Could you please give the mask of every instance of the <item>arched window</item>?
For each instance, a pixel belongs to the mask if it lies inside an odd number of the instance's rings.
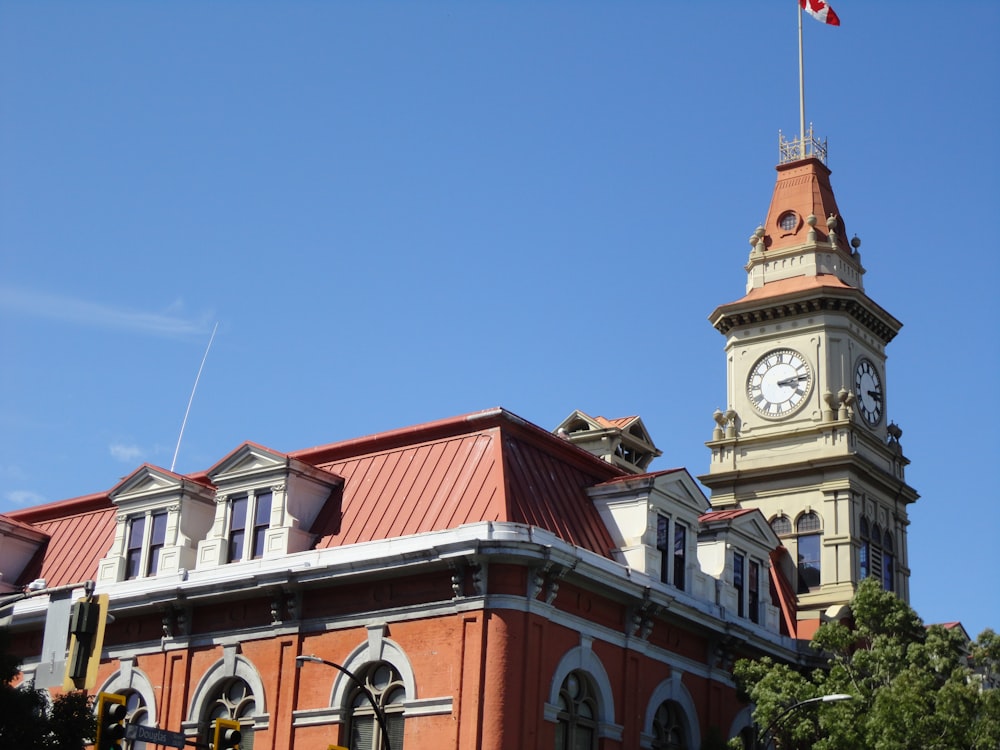
[[[654,750],[688,750],[690,746],[689,734],[685,714],[680,705],[673,701],[665,701],[658,708],[653,721],[653,742],[652,746]]]
[[[387,662],[381,661],[369,665],[357,675],[364,687],[355,684],[347,695],[347,732],[350,750],[381,750],[384,746],[382,736],[383,730],[369,696],[373,699],[385,718],[385,727],[392,750],[401,750],[403,746],[403,703],[406,697],[406,689],[402,677],[397,669]]]
[[[866,518],[862,517],[860,521],[860,535],[861,542],[859,550],[859,560],[860,578],[863,579],[868,577],[870,573],[870,561],[871,549],[869,524]]]
[[[820,534],[821,524],[819,516],[814,512],[810,511],[800,516],[796,525],[798,555],[797,560],[798,584],[797,593],[806,593],[812,589],[819,587],[821,580],[821,553]]]
[[[894,571],[893,540],[889,531],[885,531],[883,539],[883,552],[882,556],[883,560],[883,575],[882,582],[883,588],[887,591],[894,591]]]
[[[240,750],[253,750],[253,716],[257,707],[252,689],[246,681],[238,677],[234,677],[225,680],[219,684],[205,705],[202,720],[202,741],[207,744],[213,740],[213,724],[216,719],[226,719],[239,721],[242,738],[240,742]]]
[[[792,534],[792,526],[791,521],[786,515],[779,515],[772,519],[770,524],[775,534],[779,536],[786,536]]]
[[[598,703],[594,687],[586,674],[578,670],[569,673],[563,682],[559,692],[555,750],[597,750]]]
[[[862,517],[860,525],[861,546],[860,551],[860,578],[875,577],[886,591],[895,591],[895,584],[894,545],[893,536],[887,528],[884,532],[877,522],[869,528],[867,519]]]
[[[120,694],[125,697],[126,714],[125,719],[127,725],[157,726],[155,699],[155,691],[153,685],[145,674],[136,667],[132,658],[122,657],[119,661],[121,669],[111,675],[107,681],[97,687],[95,694],[103,692]],[[127,750],[154,750],[156,746],[142,741],[125,741],[124,746]]]
[[[135,690],[128,690],[124,693],[126,700],[126,723],[147,726],[151,726],[149,719],[149,712],[143,695],[139,692]],[[147,743],[142,741],[134,741],[126,743],[127,750],[145,750],[147,747]]]

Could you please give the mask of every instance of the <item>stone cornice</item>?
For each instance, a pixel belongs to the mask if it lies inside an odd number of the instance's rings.
[[[902,326],[900,322],[869,299],[863,292],[853,289],[839,289],[829,288],[817,293],[814,289],[808,292],[746,301],[742,300],[717,308],[710,317],[712,325],[724,335],[736,328],[830,312],[847,314],[887,345],[894,338]]]

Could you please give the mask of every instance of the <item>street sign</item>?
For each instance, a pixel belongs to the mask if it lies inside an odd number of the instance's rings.
[[[165,745],[177,748],[184,748],[186,740],[184,733],[175,732],[137,724],[129,724],[126,728],[126,739],[134,741],[141,741],[161,745]]]

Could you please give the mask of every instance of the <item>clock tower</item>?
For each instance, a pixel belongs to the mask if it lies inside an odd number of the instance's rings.
[[[699,478],[710,489],[712,509],[760,508],[790,554],[789,572],[798,594],[799,637],[809,637],[825,616],[833,616],[850,600],[860,579],[875,576],[883,586],[908,601],[907,506],[919,497],[905,481],[906,460],[900,445],[901,430],[888,419],[892,388],[886,372],[886,347],[902,327],[900,322],[865,294],[859,239],[848,240],[844,220],[837,206],[825,161],[826,147],[809,135],[802,143],[782,140],[776,183],[766,221],[751,235],[745,297],[716,308],[709,320],[726,337],[727,409],[715,411],[709,473]]]

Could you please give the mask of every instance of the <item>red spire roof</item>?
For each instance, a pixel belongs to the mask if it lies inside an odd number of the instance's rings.
[[[842,240],[845,236],[844,224],[829,179],[831,172],[817,157],[777,165],[778,177],[764,226],[766,249],[771,251],[802,244],[810,228],[807,219],[811,215],[816,217],[815,227],[818,240],[828,240],[827,221],[831,215],[838,218],[837,233]]]

